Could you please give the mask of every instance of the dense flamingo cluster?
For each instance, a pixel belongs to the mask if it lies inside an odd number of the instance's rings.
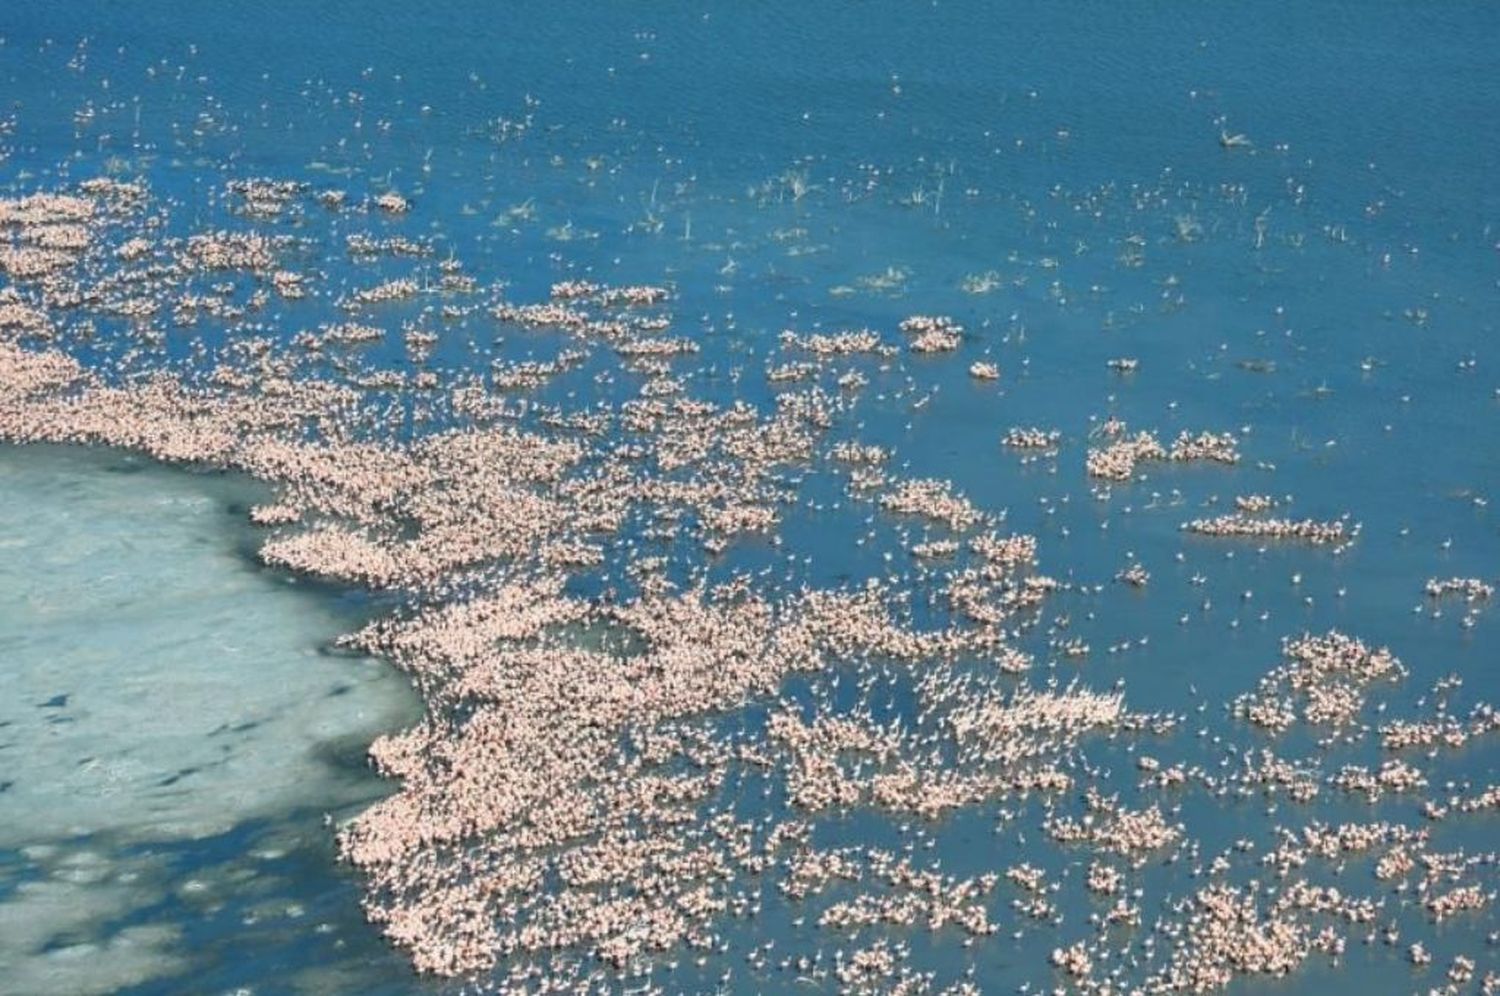
[[[1433,922],[1487,910],[1493,897],[1477,879],[1494,857],[1438,850],[1427,832],[1392,822],[1287,828],[1260,863],[1277,882],[1232,886],[1222,877],[1253,844],[1205,856],[1173,797],[1194,788],[1223,799],[1266,795],[1310,806],[1323,784],[1371,799],[1430,790],[1428,771],[1403,756],[1324,769],[1321,760],[1245,750],[1212,769],[1139,752],[1125,769],[1140,800],[1107,793],[1109,774],[1084,756],[1095,741],[1171,736],[1184,718],[1128,711],[1123,692],[1016,679],[1040,663],[1013,644],[1067,584],[1039,574],[1036,536],[1000,532],[1002,520],[938,478],[885,477],[892,452],[854,439],[826,440],[853,402],[815,383],[823,357],[894,354],[873,331],[782,335],[781,345],[816,360],[770,368],[779,390],[768,409],[692,398],[682,368],[699,347],[661,312],[668,290],[565,280],[540,304],[487,298],[454,260],[440,264],[438,283],[397,276],[338,296],[351,317],[276,341],[240,330],[198,375],[87,368],[57,345],[69,325],[93,307],[124,323],[143,351],[156,341],[155,320],[243,322],[273,292],[289,300],[323,292],[315,275],[289,270],[294,241],[253,231],[212,231],[168,240],[143,221],[144,188],[94,180],[71,191],[0,200],[0,439],[126,447],[163,459],[246,471],[276,489],[249,517],[268,530],[260,558],[286,571],[392,591],[396,608],[340,642],[404,668],[428,705],[422,721],[371,746],[371,762],[399,788],[338,830],[339,853],[363,875],[365,913],[424,972],[487,979],[503,990],[536,991],[614,980],[684,951],[704,960],[726,950],[722,923],[761,912],[756,875],[792,904],[836,893],[811,919],[833,935],[916,927],[978,941],[998,933],[989,896],[1005,881],[1026,920],[1059,924],[1058,883],[1028,862],[961,876],[886,850],[815,845],[815,821],[860,812],[928,826],[968,807],[1041,805],[1046,840],[1083,856],[1097,934],[1053,950],[1061,981],[1078,992],[1211,992],[1242,978],[1288,975],[1316,953],[1338,957],[1347,927],[1374,927],[1384,903],[1303,877],[1309,863],[1369,859],[1373,879],[1406,887]],[[743,572],[714,580],[674,565],[683,538],[714,554],[753,536],[778,544],[784,516],[803,499],[795,475],[824,460],[849,477],[851,501],[948,532],[909,543],[945,616],[919,627],[907,592],[886,578],[774,591]],[[1304,723],[1326,739],[1358,740],[1371,690],[1406,673],[1394,654],[1336,631],[1287,641],[1283,662],[1231,706],[1241,718],[1273,735]],[[440,293],[443,307],[573,342],[550,360],[496,361],[478,374],[430,367],[445,311],[384,328],[381,306]],[[909,967],[909,946],[880,937],[833,956],[786,956],[779,969],[854,992],[936,992],[932,978]],[[1236,436],[1182,433],[1169,448],[1110,419],[1086,460],[1089,476],[1127,482],[1143,460],[1238,462]],[[530,409],[512,396],[580,371],[595,344],[641,386],[626,400],[575,411]],[[1464,717],[1449,710],[1445,685],[1429,717],[1384,719],[1378,749],[1439,751],[1500,729],[1500,714],[1482,704]],[[1256,517],[1275,503],[1249,495],[1234,515],[1188,524],[1190,532],[1346,543],[1355,528]],[[309,196],[340,212],[346,199],[271,180],[231,186],[241,216],[268,222],[299,212]],[[1140,869],[1153,860],[1191,862],[1208,882],[1146,926]],[[1496,810],[1500,789],[1450,786],[1425,804],[1427,821]],[[957,349],[963,332],[951,319],[916,317],[901,323],[915,352]],[[770,813],[746,818],[725,797],[750,771],[767,774],[777,794]],[[346,242],[350,254],[424,261],[431,251],[419,241],[359,236]],[[1128,971],[1109,931],[1139,931],[1166,943]],[[361,368],[359,350],[387,341],[405,348],[411,371]],[[900,674],[916,705],[908,718],[871,706]],[[725,736],[714,724],[756,703],[765,717],[752,734]],[[1019,449],[1055,450],[1059,432],[1012,428],[1004,442]],[[1491,597],[1484,581],[1429,581],[1430,596]],[[1082,657],[1088,645],[1055,622],[1046,653]],[[414,205],[389,191],[368,204],[396,216]],[[1460,956],[1448,972],[1455,986],[1471,981],[1476,966]],[[1150,575],[1134,561],[1118,576],[1138,588]],[[241,276],[256,286],[242,303],[232,291]],[[852,707],[837,682],[857,684]]]
[[[1350,540],[1355,533],[1341,520],[1326,521],[1252,518],[1241,514],[1229,514],[1212,518],[1192,520],[1183,526],[1186,531],[1208,536],[1261,538],[1298,540],[1319,545],[1340,545]]]
[[[1229,464],[1239,462],[1238,440],[1230,433],[1202,432],[1196,435],[1183,431],[1174,441],[1170,449],[1164,447],[1156,435],[1145,431],[1129,434],[1125,425],[1117,420],[1111,419],[1099,427],[1099,434],[1108,441],[1106,445],[1090,448],[1086,457],[1086,467],[1091,477],[1123,482],[1134,479],[1138,463],[1169,460],[1176,462],[1208,461]]]
[[[1306,635],[1284,643],[1283,653],[1287,663],[1269,672],[1260,682],[1256,691],[1241,697],[1235,704],[1236,712],[1262,728],[1282,733],[1299,720],[1317,726],[1343,727],[1356,722],[1365,703],[1365,687],[1379,680],[1399,680],[1406,672],[1400,661],[1386,648],[1370,648],[1364,642],[1335,631],[1319,636]]]
[[[901,321],[900,330],[910,336],[909,349],[917,353],[941,353],[956,350],[962,342],[963,327],[947,316],[937,316],[915,315]]]

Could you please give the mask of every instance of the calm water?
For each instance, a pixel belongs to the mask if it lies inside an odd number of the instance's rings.
[[[0,599],[6,607],[0,622],[0,922],[0,992],[106,993],[163,976],[182,978],[166,987],[201,992],[282,977],[308,991],[345,991],[321,966],[350,954],[401,970],[369,937],[358,917],[356,885],[335,866],[323,815],[345,817],[386,790],[362,765],[364,745],[376,734],[415,720],[418,703],[402,677],[384,663],[326,652],[330,639],[360,622],[362,609],[354,599],[313,596],[256,565],[245,510],[262,492],[233,477],[168,470],[119,454],[0,447]]]
[[[677,327],[704,347],[690,391],[768,405],[773,393],[761,375],[783,328],[893,327],[912,312],[953,314],[971,332],[958,357],[858,363],[871,379],[855,424],[834,431],[890,446],[912,476],[945,476],[1016,530],[1038,534],[1044,571],[1104,590],[1052,604],[1094,653],[1057,671],[1102,688],[1122,678],[1133,709],[1191,711],[1225,732],[1218,709],[1274,663],[1282,636],[1335,626],[1397,651],[1412,671],[1390,708],[1410,707],[1442,674],[1464,674],[1464,703],[1500,697],[1495,611],[1418,613],[1426,577],[1500,574],[1500,535],[1491,503],[1500,493],[1500,140],[1500,9],[1491,3],[1184,6],[937,4],[549,5],[529,11],[462,2],[361,14],[333,4],[12,3],[0,10],[4,184],[26,190],[110,171],[141,177],[174,206],[167,230],[246,226],[217,193],[226,180],[270,175],[367,195],[394,187],[415,204],[402,219],[299,214],[261,225],[303,238],[306,266],[324,272],[325,297],[273,305],[263,331],[286,338],[336,316],[336,292],[432,265],[348,259],[343,238],[361,231],[425,239],[518,302],[539,299],[563,277],[673,284]],[[245,927],[242,906],[326,903],[341,938],[361,936],[352,886],[327,867],[331,849],[316,820],[257,805],[251,822],[151,853],[152,881],[253,879],[211,918],[176,900],[99,915],[119,929],[150,926],[140,990],[417,988],[369,935],[333,951],[303,927]],[[1113,415],[1171,438],[1179,429],[1248,429],[1239,468],[1150,468],[1149,481],[1095,494],[1081,468],[1091,418]],[[1290,515],[1359,520],[1363,535],[1348,552],[1188,539],[1178,525],[1252,491],[1291,497]],[[930,954],[945,976],[972,962],[988,991],[1048,978],[1034,953],[1085,935],[1084,908],[1012,941],[1003,887],[996,902],[1003,940],[967,951],[948,939]],[[824,585],[878,571],[900,535],[856,548],[849,517],[804,507],[783,528],[799,576]],[[996,835],[990,813],[945,826],[939,850],[949,871],[986,870],[1024,858],[1059,870],[1082,859]],[[472,320],[445,337],[435,362],[455,365],[552,356],[567,343]],[[1210,852],[1279,821],[1258,804],[1225,807],[1188,799],[1182,815]],[[1318,992],[1335,978],[1384,990],[1397,950],[1352,948],[1345,975],[1311,969],[1279,989]],[[601,355],[536,397],[572,405],[633,394],[635,382],[593,380],[613,360]],[[1010,425],[1058,427],[1066,439],[1059,459],[1025,466],[997,444]],[[1483,744],[1433,762],[1428,778],[1495,782],[1496,752]],[[1217,763],[1218,749],[1193,723],[1152,753]],[[1492,913],[1443,930],[1434,951],[1477,950],[1496,920]],[[756,926],[726,928],[738,947],[791,933],[785,911],[770,909]],[[1455,846],[1482,846],[1497,830],[1492,816],[1443,825]],[[124,347],[104,328],[64,344],[100,364]],[[786,565],[778,552],[749,544],[714,569]],[[181,982],[186,947],[208,944],[216,974]],[[223,342],[201,329],[167,339],[176,360]],[[1154,577],[1140,593],[1107,582],[1137,559]],[[349,984],[297,974],[315,962],[359,972]],[[998,386],[971,381],[966,367],[982,357],[1002,366]],[[1155,895],[1194,887],[1164,868],[1149,874]],[[1369,818],[1368,807],[1329,801],[1320,818]],[[832,826],[819,842],[881,834],[882,827]],[[13,857],[0,871],[16,881],[51,873]],[[736,988],[773,991],[781,979],[739,972]],[[394,328],[427,305],[408,302],[379,313]],[[1125,745],[1100,745],[1098,763],[1130,764]],[[371,366],[405,364],[399,346],[366,355]],[[268,886],[248,853],[276,850]],[[813,498],[836,500],[837,482],[809,480]],[[1221,148],[1220,133],[1244,133],[1253,149]],[[1141,361],[1128,377],[1105,367],[1119,355]],[[21,605],[12,625],[33,626],[41,609]],[[141,621],[193,634],[193,620]],[[24,469],[36,456],[8,451],[3,464]]]

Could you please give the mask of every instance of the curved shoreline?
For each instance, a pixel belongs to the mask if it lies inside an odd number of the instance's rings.
[[[801,974],[826,988],[936,987],[921,957],[940,949],[945,993],[972,993],[978,973],[1017,952],[1055,983],[1103,993],[1121,976],[1144,988],[1199,991],[1343,962],[1362,928],[1444,942],[1456,975],[1488,920],[1495,858],[1451,828],[1484,823],[1500,795],[1449,753],[1484,748],[1500,724],[1450,683],[1393,691],[1411,674],[1386,647],[1344,635],[1327,615],[1231,611],[1254,635],[1238,646],[1217,632],[1180,644],[1182,687],[1156,688],[1165,713],[1138,711],[1150,673],[1110,686],[1098,659],[1157,661],[1133,613],[1172,597],[1219,624],[1182,540],[1138,558],[1101,538],[1133,511],[1143,472],[1188,487],[1175,465],[1191,460],[1236,489],[1279,448],[1251,429],[1181,430],[1170,452],[1155,433],[1083,412],[1024,439],[1066,483],[1014,534],[1000,493],[965,489],[878,437],[860,442],[865,405],[896,426],[934,408],[944,362],[962,374],[987,325],[921,314],[856,332],[796,334],[766,344],[765,385],[702,390],[713,335],[673,316],[680,290],[562,279],[529,304],[404,236],[345,238],[347,252],[417,260],[322,286],[280,216],[400,228],[425,205],[392,189],[360,195],[295,181],[235,178],[223,195],[242,209],[233,228],[163,236],[145,186],[107,178],[0,202],[9,288],[0,297],[0,436],[126,446],[165,461],[211,463],[254,474],[277,489],[250,514],[269,530],[257,556],[283,570],[388,592],[388,610],[339,642],[383,657],[412,676],[428,707],[418,723],[373,743],[370,757],[399,788],[339,829],[339,852],[361,872],[366,914],[417,970],[500,989],[595,982],[705,988],[744,961],[740,985],[769,987]],[[1067,561],[1067,531],[1048,522],[1074,498],[1096,500],[1098,535],[1079,544],[1126,555],[1122,565]],[[1341,540],[1342,526],[1249,518],[1214,543],[1251,561],[1266,530]],[[89,369],[60,347],[95,312],[120,337],[119,364]],[[174,366],[150,315],[209,327],[200,365]],[[1131,608],[1103,648],[1085,638],[1111,575],[1127,583]],[[476,329],[561,345],[551,362],[491,355]],[[291,335],[258,324],[311,293],[325,321]],[[991,822],[998,846],[937,847],[958,821]],[[1259,609],[1271,581],[1257,562],[1244,587],[1217,596]],[[940,423],[972,484],[986,473],[952,425]],[[548,385],[587,379],[582,403],[540,404]],[[835,581],[813,585],[808,564],[833,550]],[[872,291],[899,292],[906,273],[892,268],[866,282]],[[973,400],[977,427],[1003,399],[988,389]],[[783,544],[789,524],[838,538]],[[379,342],[395,362],[372,368],[357,359]],[[1078,453],[1076,429],[1113,442]],[[1288,630],[1280,665],[1270,626]],[[1393,910],[1392,890],[1422,898]],[[570,638],[595,625],[598,644]]]

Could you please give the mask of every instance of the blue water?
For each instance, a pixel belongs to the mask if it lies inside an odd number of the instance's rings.
[[[1123,678],[1132,708],[1185,711],[1207,701],[1216,733],[1231,728],[1215,711],[1276,661],[1281,636],[1335,626],[1395,650],[1413,671],[1390,707],[1412,706],[1442,674],[1463,673],[1465,703],[1500,697],[1495,609],[1431,617],[1420,590],[1428,576],[1500,574],[1500,533],[1491,504],[1500,493],[1500,140],[1500,9],[1489,3],[1121,6],[1117,4],[554,4],[516,10],[469,2],[371,11],[335,4],[10,3],[2,8],[0,182],[22,191],[111,172],[144,179],[172,208],[167,231],[251,227],[218,192],[231,179],[267,176],[347,189],[354,200],[393,187],[414,202],[404,218],[323,214],[316,205],[260,227],[306,239],[305,260],[326,275],[310,300],[271,303],[257,331],[286,338],[337,316],[336,295],[395,275],[434,273],[433,260],[349,261],[343,238],[357,232],[422,239],[513,301],[540,300],[559,278],[672,284],[676,330],[701,342],[691,392],[769,405],[780,330],[871,326],[896,343],[896,322],[913,312],[953,314],[970,332],[958,356],[852,362],[871,379],[855,420],[833,432],[890,446],[910,476],[944,476],[1015,530],[1039,535],[1043,571],[1105,589],[1049,605],[1094,652],[1056,670],[1102,688]],[[1091,417],[1113,415],[1170,439],[1181,429],[1248,429],[1239,468],[1148,468],[1149,482],[1098,489],[1081,470]],[[753,542],[731,552],[714,570],[772,565],[821,585],[880,572],[897,533],[860,548],[848,517],[805,507],[787,516],[783,537],[809,564]],[[1348,512],[1364,529],[1348,552],[1186,538],[1178,525],[1252,491],[1294,497],[1287,513],[1327,520]],[[494,359],[550,358],[568,343],[472,316],[445,327],[435,364],[482,367]],[[1077,916],[974,952],[986,989],[1050,977],[1032,955],[1086,932]],[[615,362],[602,352],[532,397],[571,406],[632,395],[635,380],[594,381]],[[1209,852],[1276,819],[1189,799],[1183,812]],[[954,869],[1010,863],[985,819],[955,823],[941,853]],[[1287,991],[1385,978],[1398,952],[1352,948],[1347,973],[1304,972]],[[998,445],[1010,425],[1057,427],[1066,437],[1058,459],[1025,465]],[[1436,763],[1428,775],[1494,783],[1494,748],[1479,745]],[[161,360],[186,364],[195,343],[211,354],[229,338],[209,324],[168,335]],[[92,340],[65,331],[63,345],[99,364],[126,348],[105,323]],[[1448,931],[1433,949],[1483,951],[1492,913]],[[379,324],[438,323],[421,300],[378,308]],[[1476,815],[1442,830],[1481,848],[1495,819]],[[1154,577],[1141,593],[1108,584],[1116,571],[1138,559]],[[368,366],[409,363],[396,337],[361,355]],[[998,384],[971,381],[966,368],[981,357],[1000,363]],[[1193,722],[1157,756],[1198,750]],[[1122,377],[1105,366],[1119,355],[1139,358],[1139,371]],[[1246,134],[1253,149],[1221,148],[1220,132]],[[810,494],[832,503],[839,485],[812,479]],[[967,293],[965,279],[988,275],[991,291]],[[745,992],[778,984],[742,974]]]

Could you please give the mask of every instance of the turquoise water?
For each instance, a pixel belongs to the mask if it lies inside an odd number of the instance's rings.
[[[395,965],[364,931],[355,884],[335,867],[324,816],[341,819],[386,792],[361,761],[370,738],[415,720],[418,705],[403,678],[382,662],[330,654],[321,648],[360,619],[357,607],[309,594],[256,566],[245,510],[261,493],[240,479],[167,470],[116,453],[0,448],[0,601],[0,656],[0,972],[3,992],[107,993],[139,983],[151,991],[228,991],[238,984],[260,985],[269,970],[305,991],[344,992],[357,981],[326,963],[341,958]],[[378,990],[380,977],[356,980]]]
[[[531,11],[462,4],[357,13],[339,5],[8,4],[0,17],[0,73],[7,97],[0,180],[20,191],[111,171],[144,178],[172,206],[167,231],[254,226],[303,238],[302,257],[323,275],[312,299],[271,304],[259,331],[285,338],[337,316],[336,295],[395,275],[434,273],[432,261],[348,259],[343,239],[358,232],[421,239],[515,301],[539,300],[559,278],[673,284],[678,330],[703,346],[691,392],[769,405],[780,330],[870,326],[896,342],[895,323],[912,312],[953,314],[970,332],[957,356],[853,361],[871,380],[848,435],[892,447],[906,474],[949,477],[978,504],[1040,539],[1043,571],[1104,590],[1069,594],[1048,608],[1094,649],[1085,660],[1055,662],[1039,629],[1028,645],[1054,673],[1103,688],[1123,679],[1133,709],[1208,712],[1151,753],[1219,762],[1202,724],[1246,747],[1264,742],[1218,712],[1275,662],[1282,636],[1336,627],[1395,650],[1413,674],[1388,696],[1392,712],[1412,708],[1444,674],[1463,674],[1465,704],[1500,696],[1495,609],[1433,613],[1420,588],[1429,576],[1497,577],[1500,407],[1500,142],[1500,12],[1493,4],[1348,3],[1130,8],[1099,3],[1029,7],[947,2],[893,6],[551,4]],[[878,542],[855,547],[858,522],[806,505],[786,517],[783,548],[735,547],[713,570],[774,567],[780,579],[826,584],[881,571],[903,528],[886,522]],[[1146,483],[1100,488],[1081,469],[1091,419],[1111,415],[1159,432],[1246,429],[1238,468],[1151,466]],[[1250,492],[1289,496],[1288,515],[1359,520],[1362,536],[1348,551],[1189,538],[1178,526]],[[987,991],[1051,978],[1034,953],[1085,935],[1081,905],[1058,928],[1028,925],[1014,941],[1003,886],[994,904],[1001,939],[970,951],[945,940],[931,958],[948,977],[972,962]],[[326,215],[311,203],[272,221],[246,221],[218,191],[228,179],[283,177],[364,196],[395,188],[414,202],[403,218]],[[433,362],[453,367],[552,357],[568,343],[471,316],[446,329]],[[996,834],[989,812],[954,821],[937,849],[949,870],[984,870],[1022,858],[1060,870],[1077,859]],[[1191,796],[1182,805],[1206,855],[1281,820],[1258,803],[1225,806]],[[1311,969],[1278,988],[1316,993],[1336,979],[1384,992],[1399,950],[1352,948],[1345,974]],[[579,371],[535,391],[534,400],[574,405],[633,394],[634,380],[597,381],[614,359],[596,353]],[[998,443],[1011,425],[1054,427],[1065,435],[1058,458],[1025,465]],[[1433,762],[1428,778],[1493,784],[1495,750],[1481,743]],[[1441,930],[1435,967],[1457,949],[1492,955],[1493,912]],[[157,363],[215,351],[229,338],[210,323],[168,334]],[[105,323],[90,336],[65,328],[61,343],[98,365],[127,348]],[[1440,830],[1471,849],[1494,837],[1494,816],[1474,815]],[[734,937],[738,949],[791,932],[788,915],[772,911]],[[226,826],[222,850],[184,854],[173,875],[223,863],[243,842]],[[225,939],[223,989],[266,977]],[[158,918],[175,934],[142,943],[169,965],[189,918],[180,909]],[[360,354],[364,366],[404,368],[410,362],[396,337]],[[431,319],[423,302],[382,307],[381,325]],[[1109,583],[1131,561],[1152,572],[1141,592]],[[738,970],[735,987],[773,992],[784,977]],[[284,653],[300,653],[338,630],[291,632]],[[825,507],[840,497],[837,482],[812,477],[807,493]],[[1366,807],[1333,799],[1320,818],[1370,818]],[[1150,874],[1153,895],[1191,888],[1165,868]],[[980,358],[1001,365],[997,384],[972,381],[966,368]],[[713,987],[720,965],[667,988]],[[829,827],[827,843],[890,829]],[[1221,133],[1246,134],[1253,148],[1222,148]],[[1114,374],[1107,360],[1139,358],[1136,373]],[[386,985],[415,986],[392,959]],[[1380,814],[1410,813],[1410,800],[1381,803]],[[206,934],[233,938],[228,919]]]

